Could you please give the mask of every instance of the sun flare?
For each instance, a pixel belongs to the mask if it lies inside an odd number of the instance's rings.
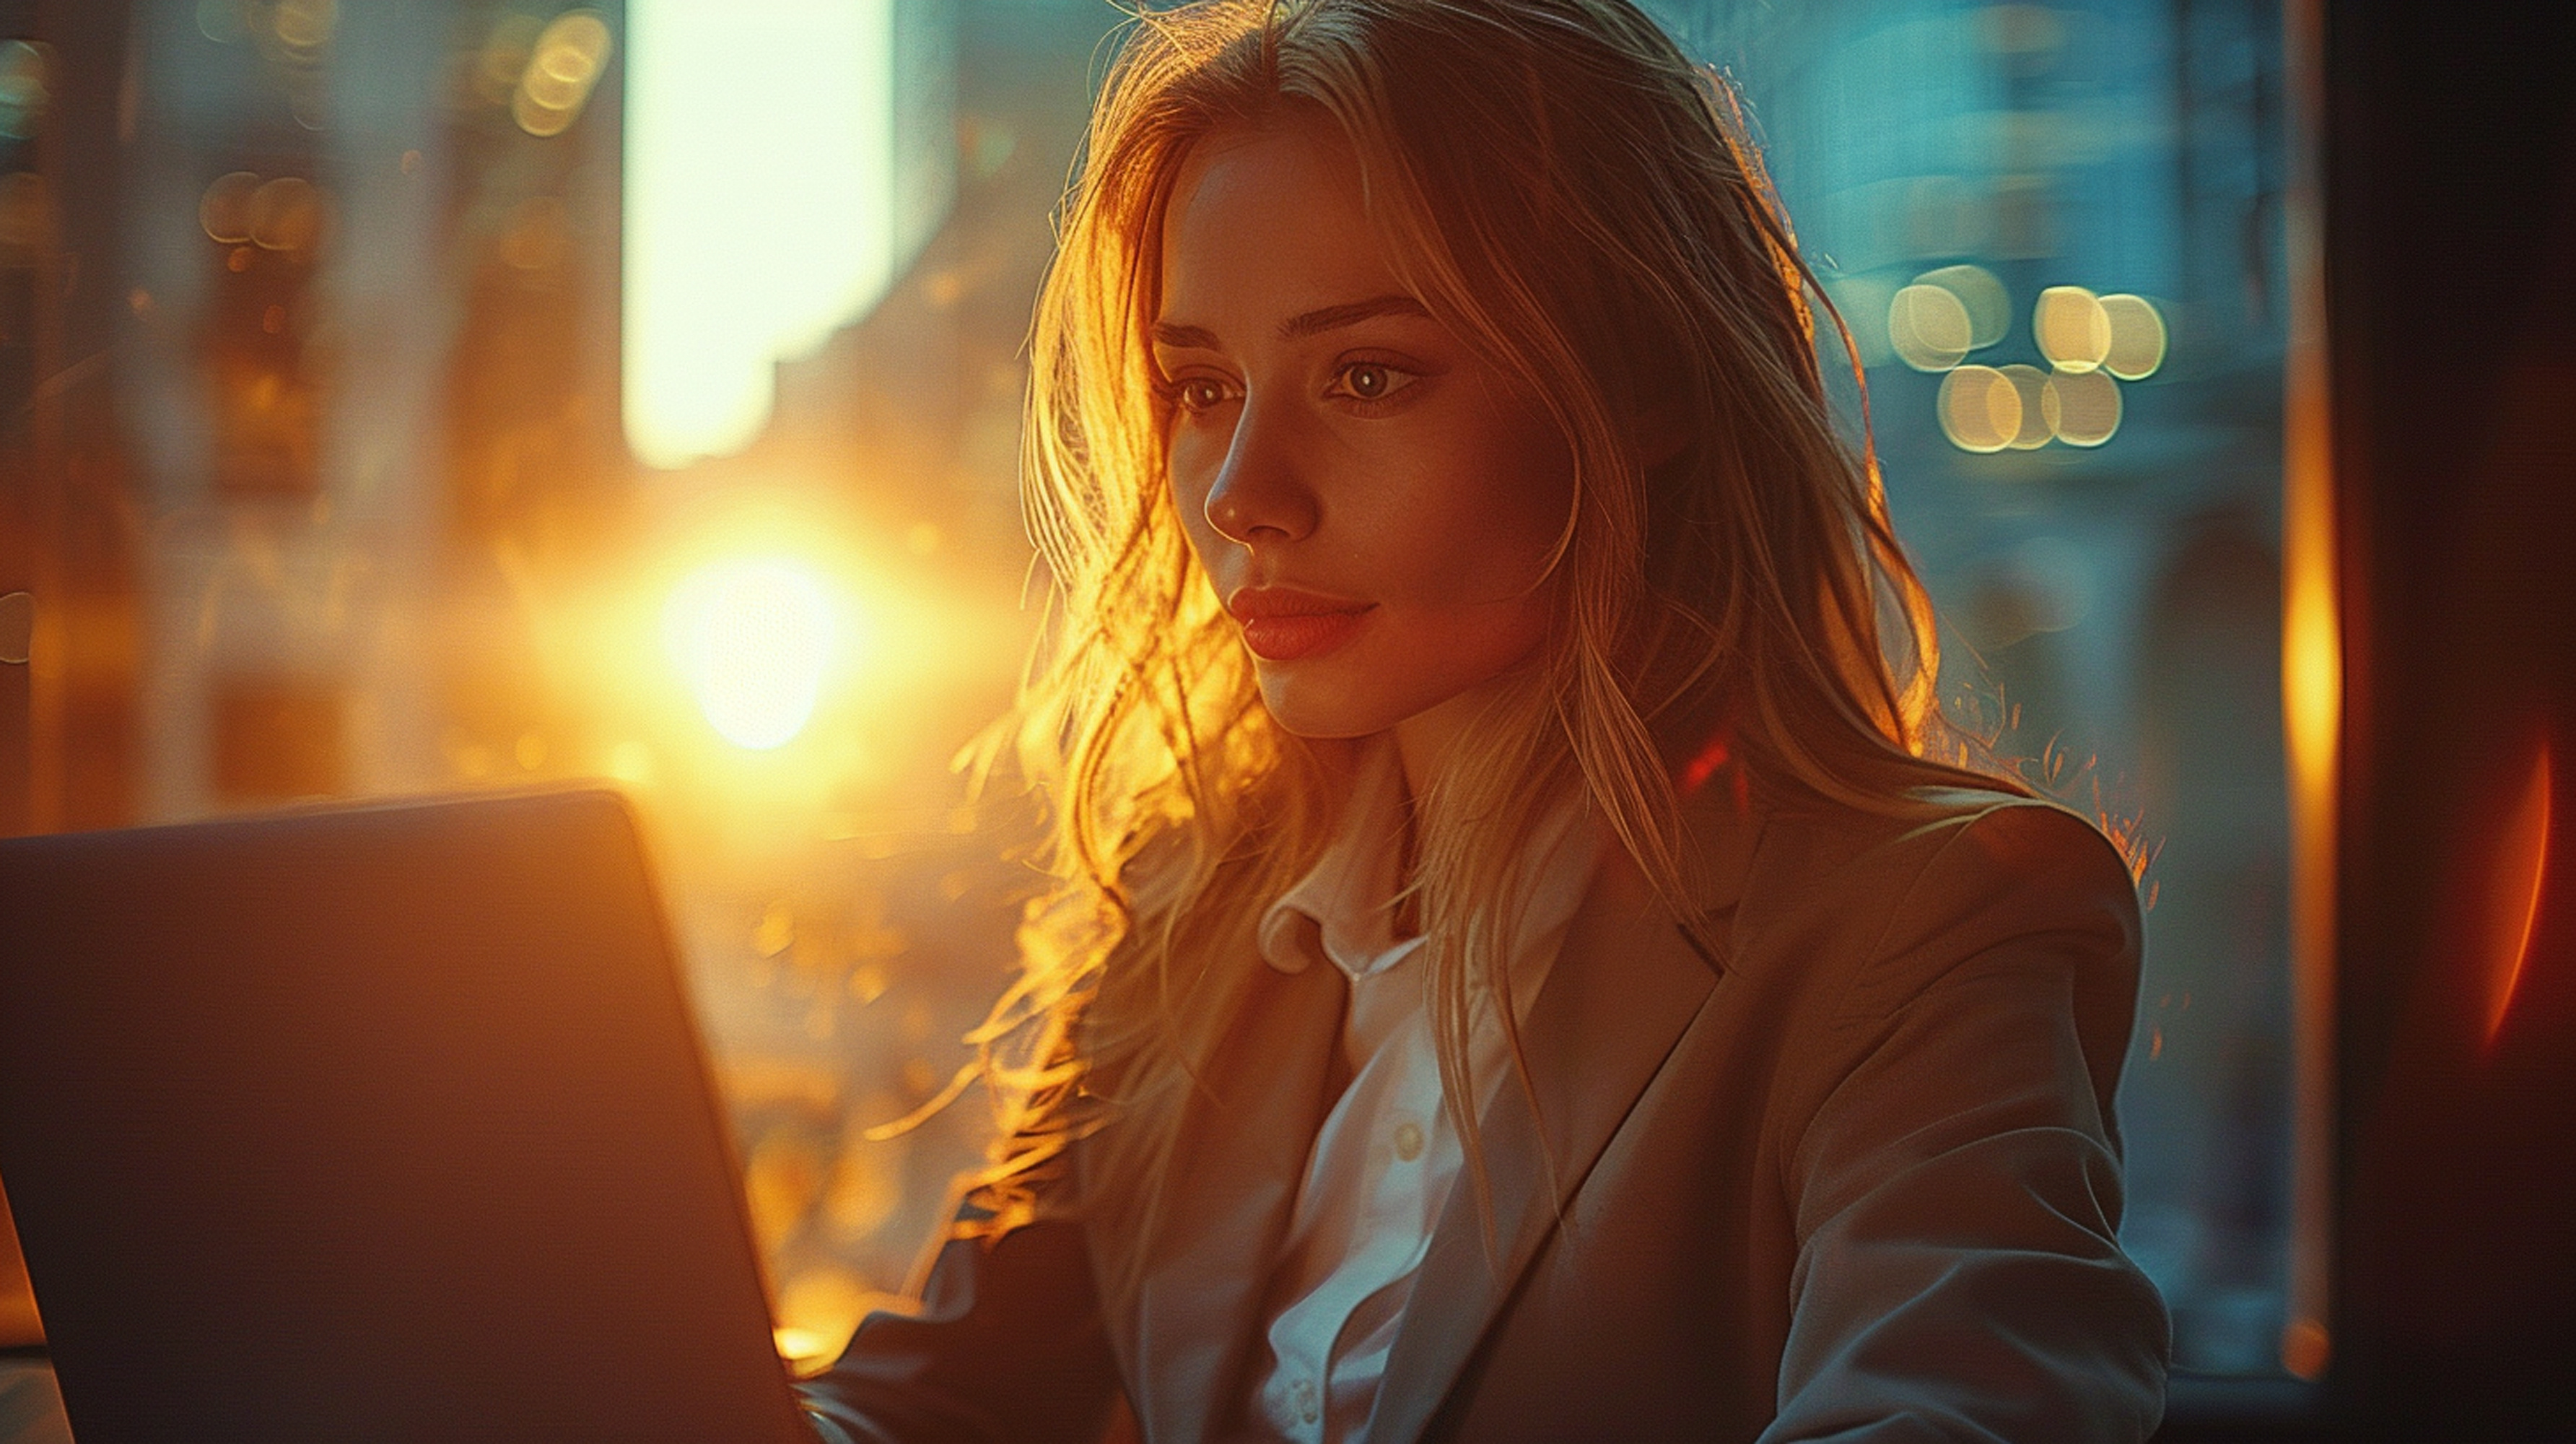
[[[839,639],[831,597],[811,570],[790,560],[740,559],[712,563],[690,574],[673,591],[665,608],[665,633],[670,652],[709,724],[733,745],[750,750],[772,750],[794,739],[812,718]]]

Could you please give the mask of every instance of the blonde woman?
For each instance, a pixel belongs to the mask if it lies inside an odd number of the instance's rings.
[[[984,1034],[1012,1125],[930,1270],[919,1314],[871,1316],[807,1402],[831,1439],[1096,1440],[1121,1400],[1145,1440],[2140,1440],[2159,1421],[2168,1342],[2160,1299],[2118,1247],[2119,1145],[2110,1107],[2134,1008],[2140,936],[2131,874],[2090,824],[1975,769],[1933,702],[1934,628],[1866,456],[1837,434],[1821,387],[1806,276],[1720,84],[1623,0],[1207,0],[1138,17],[1104,86],[1037,319],[1027,445],[1031,514],[1060,602],[1016,735],[1052,811],[1058,886],[1024,928],[1025,972]]]

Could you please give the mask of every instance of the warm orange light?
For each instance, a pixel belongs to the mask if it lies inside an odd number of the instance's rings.
[[[717,562],[689,575],[672,594],[665,610],[666,641],[710,725],[735,745],[752,750],[771,750],[795,738],[812,717],[835,645],[834,606],[811,571],[796,563],[763,559]]]
[[[826,1264],[795,1272],[782,1283],[773,1304],[775,1349],[799,1376],[810,1376],[827,1367],[843,1350],[864,1315],[879,1309],[904,1307],[905,1301],[870,1287],[863,1278],[841,1266]],[[835,1173],[834,1190],[852,1170],[846,1157]]]
[[[2332,1353],[2324,1321],[2334,1316],[2335,1228],[2338,1208],[2336,1015],[2337,797],[2343,681],[2336,558],[2338,543],[2319,176],[2323,104],[2323,0],[2288,0],[2281,10],[2290,168],[2282,215],[2289,305],[2283,436],[2283,721],[2290,785],[2290,873],[2294,1112],[2289,1308],[2293,1322],[2282,1341],[2282,1363],[2295,1377],[2318,1378]]]
[[[0,1348],[13,1348],[42,1342],[43,1330],[32,1288],[19,1253],[13,1218],[4,1192],[0,1192]]]
[[[2280,1358],[2286,1371],[2298,1378],[2312,1381],[2321,1377],[2331,1359],[2331,1336],[2324,1323],[2315,1318],[2302,1316],[2284,1328],[2280,1348]]]
[[[2322,801],[2330,788],[2342,706],[2342,675],[2339,633],[2330,579],[2310,573],[2289,579],[2284,618],[2284,702],[2294,787],[2306,798]]]
[[[841,1346],[820,1330],[797,1327],[778,1327],[773,1330],[775,1350],[800,1378],[819,1372],[832,1361]]]
[[[2485,1042],[2492,1047],[2511,1008],[2523,974],[2543,892],[2552,806],[2551,753],[2546,741],[2537,749],[2531,772],[2504,827],[2488,894],[2488,931],[2491,953]]]

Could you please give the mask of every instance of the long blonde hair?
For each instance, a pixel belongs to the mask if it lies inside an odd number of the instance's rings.
[[[1626,0],[1199,0],[1133,16],[1099,98],[1035,319],[1025,442],[1027,516],[1053,580],[1051,625],[1010,725],[1018,761],[1049,807],[1053,887],[1022,927],[1023,971],[978,1037],[1013,1103],[1000,1149],[976,1188],[982,1230],[998,1233],[1048,1206],[1045,1185],[1074,1137],[1091,1136],[1089,1175],[1116,1181],[1133,1260],[1142,1260],[1177,1115],[1255,974],[1257,915],[1315,861],[1333,825],[1343,749],[1287,735],[1265,712],[1242,644],[1192,561],[1165,484],[1166,417],[1155,401],[1147,338],[1159,297],[1162,223],[1184,156],[1206,136],[1320,114],[1348,139],[1404,280],[1454,333],[1544,399],[1573,456],[1576,501],[1557,565],[1559,609],[1540,659],[1459,741],[1425,795],[1413,892],[1448,1098],[1478,1097],[1466,1075],[1470,1012],[1479,994],[1501,997],[1518,845],[1553,799],[1575,788],[1664,902],[1692,917],[1680,780],[1719,756],[1766,799],[1902,812],[1924,782],[1982,782],[1934,698],[1938,653],[1927,595],[1894,539],[1871,453],[1838,435],[1819,371],[1807,273],[1721,77],[1694,66]],[[1474,1119],[1453,1108],[1480,1193],[1485,1186]],[[1647,428],[1677,439],[1648,455]]]

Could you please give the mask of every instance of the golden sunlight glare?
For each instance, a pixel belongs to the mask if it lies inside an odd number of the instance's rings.
[[[710,564],[685,578],[670,596],[664,614],[666,644],[709,724],[732,744],[750,750],[771,750],[796,738],[813,715],[837,640],[832,601],[811,571],[795,563],[775,560],[735,560]]]

